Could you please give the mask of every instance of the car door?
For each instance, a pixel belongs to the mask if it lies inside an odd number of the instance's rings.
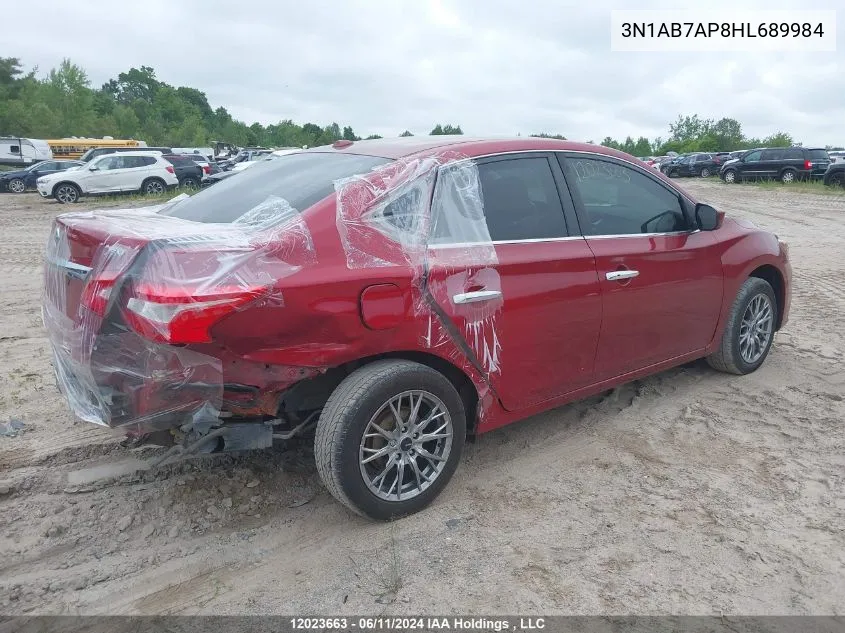
[[[35,188],[37,179],[50,174],[55,173],[59,170],[55,168],[58,164],[54,161],[45,161],[32,167],[27,173],[24,179],[26,188]]]
[[[505,409],[516,410],[540,403],[591,383],[601,320],[601,299],[594,258],[584,238],[568,227],[577,225],[571,200],[561,198],[562,173],[552,154],[527,152],[478,159],[477,176],[467,177],[466,163],[440,168],[431,210],[434,226],[427,253],[428,276],[426,286],[435,304],[443,335],[452,339],[463,355],[488,379]],[[428,333],[434,347],[438,334]]]
[[[123,192],[139,191],[142,183],[146,177],[149,168],[145,162],[146,157],[140,156],[127,156],[125,155],[121,157],[121,167],[118,171],[118,176],[119,190]]]
[[[85,168],[84,179],[85,183],[83,187],[87,192],[94,193],[104,193],[120,191],[120,170],[123,164],[123,158],[118,154],[111,154],[98,159],[92,160],[88,168]]]
[[[764,167],[762,163],[762,150],[756,150],[750,152],[740,159],[736,166],[737,170],[743,179],[756,179],[761,178],[764,171]]]
[[[723,278],[721,263],[713,233],[695,230],[691,225],[692,205],[675,189],[647,171],[615,158],[586,153],[567,153],[560,156],[582,232],[595,257],[602,293],[602,321],[595,365],[596,380],[603,380],[703,349],[713,338],[721,307]]]
[[[774,179],[778,178],[786,163],[783,149],[774,148],[770,149],[764,149],[761,154],[760,164],[760,168],[758,172],[759,177],[765,179]]]

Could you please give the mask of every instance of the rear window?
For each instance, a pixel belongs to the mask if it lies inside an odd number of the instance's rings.
[[[824,160],[829,159],[828,151],[821,149],[813,149],[809,151],[809,160]]]
[[[349,154],[319,153],[295,153],[270,161],[263,161],[251,168],[224,180],[164,210],[161,214],[187,220],[210,223],[231,223],[269,198],[282,197],[296,210],[303,211],[332,193],[335,181],[367,172],[390,161],[384,158]]]
[[[194,165],[193,161],[185,157],[179,156],[170,155],[170,156],[165,155],[164,158],[173,165],[180,166],[192,166]]]

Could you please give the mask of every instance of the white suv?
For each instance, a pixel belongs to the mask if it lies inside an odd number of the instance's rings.
[[[82,166],[40,178],[36,182],[38,191],[42,197],[48,198],[53,197],[61,203],[75,203],[82,195],[127,192],[140,192],[146,194],[162,193],[168,188],[178,186],[178,180],[173,166],[158,153],[138,151],[110,154],[97,158]]]

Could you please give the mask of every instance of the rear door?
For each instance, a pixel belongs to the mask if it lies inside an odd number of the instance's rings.
[[[677,191],[649,172],[614,158],[592,154],[568,153],[561,155],[561,162],[586,241],[595,256],[603,303],[601,330],[595,365],[596,380],[607,379],[705,348],[714,335],[722,300],[722,268],[713,233],[694,230],[691,226],[691,206]]]
[[[432,209],[434,227],[428,250],[428,288],[438,307],[438,318],[446,321],[444,335],[452,339],[468,360],[486,376],[507,409],[516,410],[534,405],[591,383],[601,319],[601,299],[594,258],[584,238],[578,234],[571,198],[561,199],[558,187],[563,185],[561,170],[551,153],[523,153],[484,158],[477,161],[477,178],[468,179],[461,166],[443,166],[438,176]],[[454,231],[449,223],[474,215],[482,219],[482,231]],[[471,201],[477,197],[478,182],[483,209],[473,213]]]

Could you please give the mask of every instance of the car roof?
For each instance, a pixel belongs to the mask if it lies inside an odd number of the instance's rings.
[[[123,155],[136,156],[152,156],[156,157],[162,155],[161,151],[155,150],[145,150],[147,151],[139,150],[128,152],[119,152]],[[96,158],[104,158],[111,155],[109,154],[105,154]]]
[[[364,140],[317,147],[301,150],[302,153],[340,153],[365,155],[394,160],[420,154],[427,154],[439,150],[448,148],[465,154],[470,157],[510,152],[535,151],[558,151],[587,152],[612,156],[629,160],[634,157],[617,150],[594,144],[535,137],[468,137],[460,135],[437,135],[427,136]]]

